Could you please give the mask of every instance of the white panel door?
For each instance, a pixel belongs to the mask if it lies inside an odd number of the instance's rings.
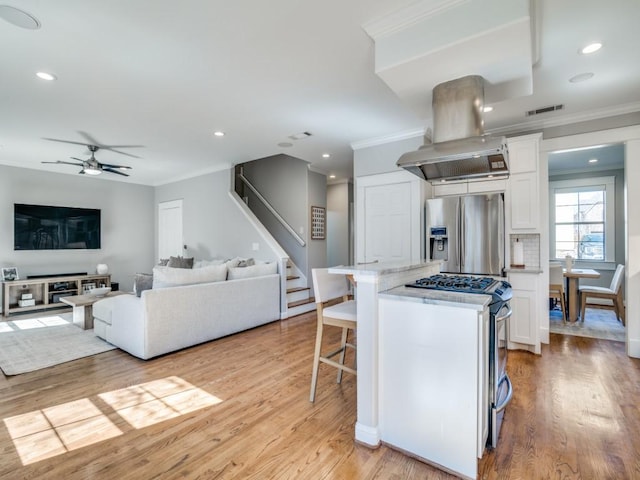
[[[388,185],[372,186],[365,188],[365,262],[371,262],[377,260],[381,262],[411,260],[411,190],[409,182]]]
[[[171,256],[181,256],[183,253],[183,213],[182,200],[171,201],[159,203],[158,210],[158,252],[159,258],[168,258]]]

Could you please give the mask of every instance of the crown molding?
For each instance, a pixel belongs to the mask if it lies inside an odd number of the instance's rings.
[[[468,2],[471,0],[422,0],[377,19],[368,22],[361,26],[369,36],[374,40],[397,32],[435,16],[447,10]]]
[[[527,130],[537,130],[568,125],[622,115],[640,111],[640,102],[619,105],[573,114],[569,114],[552,118],[542,119],[518,123],[486,130],[488,134],[504,134],[517,132]]]
[[[419,129],[414,129],[374,138],[353,142],[350,145],[353,150],[359,150],[365,148],[376,146],[417,137],[421,137],[424,136],[426,128],[421,128]]]

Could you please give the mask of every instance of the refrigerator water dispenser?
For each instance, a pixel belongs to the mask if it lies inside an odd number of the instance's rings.
[[[441,260],[448,261],[448,242],[447,227],[431,227],[429,234],[429,242],[430,260]]]

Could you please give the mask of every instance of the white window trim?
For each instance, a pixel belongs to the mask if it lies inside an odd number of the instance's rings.
[[[551,248],[550,251],[550,260],[555,260],[551,253],[555,251],[556,240],[555,237],[555,212],[556,208],[555,201],[555,194],[557,189],[563,189],[598,186],[604,186],[605,192],[605,253],[605,257],[604,261],[589,261],[599,265],[606,263],[615,263],[615,176],[607,176],[605,177],[596,177],[549,182],[549,219],[550,223],[549,234]]]

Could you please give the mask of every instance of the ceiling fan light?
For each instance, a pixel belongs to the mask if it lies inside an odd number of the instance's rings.
[[[101,174],[101,170],[97,169],[93,167],[87,167],[83,169],[85,174],[93,175],[97,175]]]

